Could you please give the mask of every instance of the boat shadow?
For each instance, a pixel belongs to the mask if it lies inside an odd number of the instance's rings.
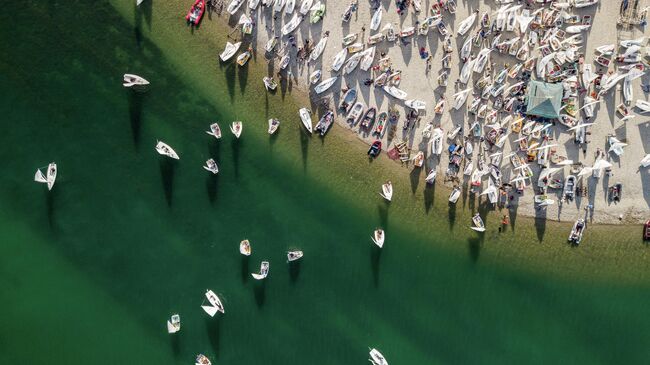
[[[370,257],[371,261],[371,267],[373,278],[373,283],[375,287],[378,287],[379,283],[380,261],[382,253],[382,248],[380,248],[373,243],[371,247],[371,253]]]
[[[160,159],[160,169],[162,182],[165,196],[168,206],[172,206],[173,190],[173,186],[175,165],[173,161],[169,158],[165,157]]]
[[[245,63],[247,64],[239,68],[237,72],[240,90],[241,94],[244,95],[247,84],[248,76],[249,69],[248,71],[248,63]]]
[[[382,229],[387,230],[389,221],[388,216],[388,210],[390,202],[386,201],[385,200],[383,204],[378,204],[378,210],[380,225]]]
[[[242,147],[243,143],[243,141],[238,138],[234,138],[231,145],[233,162],[234,174],[235,179],[238,179],[239,175],[239,169],[240,151]]]
[[[476,232],[477,236],[468,238],[467,243],[468,241],[468,254],[470,259],[472,263],[476,263],[480,257],[480,253],[484,239],[484,233],[480,232]]]
[[[210,204],[215,204],[218,189],[219,175],[210,173],[206,177],[206,190]]]
[[[152,10],[153,4],[153,0],[150,0],[138,5],[134,2],[134,34],[137,46],[140,47],[143,39],[142,34],[142,29],[143,19],[148,29],[151,29]]]
[[[208,337],[209,342],[212,349],[215,357],[218,357],[220,346],[220,325],[221,317],[218,316],[206,318],[206,330]]]
[[[240,270],[242,283],[246,283],[248,280],[250,276],[250,270],[249,266],[250,260],[250,256],[242,255],[241,256],[241,272]]]
[[[181,350],[181,345],[180,340],[181,336],[177,335],[171,335],[170,338],[170,345],[175,358],[178,358],[180,354]]]
[[[545,234],[547,221],[547,210],[545,209],[538,209],[536,210],[535,219],[535,228],[537,237],[539,242],[542,242]]]
[[[436,188],[435,183],[433,184],[426,184],[423,193],[424,197],[424,201],[425,211],[428,214],[430,210],[433,205],[435,197],[435,192]]]
[[[130,123],[132,134],[133,142],[137,150],[140,144],[141,130],[142,107],[144,94],[129,90],[129,94],[128,98]]]
[[[307,164],[309,141],[309,137],[306,132],[303,132],[303,128],[301,125],[298,130],[299,134],[301,151],[303,166],[303,171],[307,171]]]
[[[293,284],[297,281],[300,273],[301,267],[301,260],[296,260],[298,261],[289,262],[289,274],[290,282]]]
[[[236,65],[233,63],[226,63],[220,62],[220,67],[225,67],[224,74],[226,80],[226,84],[231,101],[234,99],[235,92],[236,76]]]
[[[265,278],[267,279],[260,280],[255,283],[254,290],[254,295],[256,303],[259,308],[261,308],[264,306],[266,298],[266,281],[269,278]]]
[[[46,198],[46,213],[48,221],[49,226],[51,230],[54,228],[54,216],[55,212],[54,209],[56,189],[50,190],[45,189]]]
[[[420,180],[420,176],[422,172],[422,168],[420,168],[414,167],[410,173],[410,175],[409,173],[411,189],[413,194],[415,193],[418,187]]]
[[[448,206],[448,219],[449,227],[450,231],[453,230],[456,220],[457,216],[456,215],[456,204],[449,201]]]

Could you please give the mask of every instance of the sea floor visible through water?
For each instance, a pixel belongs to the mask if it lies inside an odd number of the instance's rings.
[[[0,82],[3,131],[0,142],[3,165],[0,188],[0,289],[4,319],[0,335],[0,363],[100,364],[131,363],[191,364],[197,352],[206,354],[215,364],[290,363],[339,364],[366,363],[370,346],[380,349],[391,364],[591,363],[643,363],[650,353],[649,278],[646,271],[647,249],[636,226],[590,226],[580,248],[566,245],[569,225],[515,217],[508,228],[497,230],[498,217],[489,217],[487,234],[479,235],[468,229],[471,214],[486,208],[468,199],[451,208],[442,189],[425,187],[385,156],[369,162],[363,145],[338,126],[323,139],[303,133],[296,111],[303,100],[287,90],[269,95],[263,92],[261,78],[267,70],[261,58],[242,68],[217,63],[227,30],[212,13],[197,30],[185,26],[183,17],[191,3],[147,1],[137,10],[131,1],[7,3],[0,22]],[[52,192],[31,181],[35,168],[57,161],[60,175]],[[125,71],[143,75],[153,83],[147,93],[136,94],[122,88],[120,79]],[[227,313],[210,318],[200,308],[207,288],[221,295]],[[171,144],[182,158],[174,163],[153,151],[157,139]],[[380,182],[390,178],[396,184],[395,201],[387,205],[378,195]],[[181,314],[182,330],[173,336],[166,333],[165,322],[172,313]],[[270,262],[270,277],[259,283],[250,277],[264,259]],[[386,229],[386,243],[380,251],[369,239],[376,226]],[[228,121],[244,120],[243,138],[235,140],[226,129]],[[218,141],[203,133],[211,122],[220,121],[225,136]],[[266,120],[273,115],[283,121],[277,136],[266,135]],[[254,251],[249,259],[238,254],[238,243],[244,238],[250,239]],[[287,249],[302,248],[306,257],[292,265],[286,262]],[[200,167],[209,158],[217,159],[221,172],[214,177]]]

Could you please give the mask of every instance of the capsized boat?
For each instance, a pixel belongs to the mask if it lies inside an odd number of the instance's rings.
[[[321,118],[317,124],[316,123],[315,130],[316,132],[320,133],[321,136],[324,136],[327,132],[333,123],[334,119],[334,113],[331,111],[327,111]]]
[[[252,248],[249,240],[247,239],[245,239],[241,241],[239,247],[240,254],[244,255],[245,256],[250,256],[252,252]]]
[[[180,317],[178,314],[173,314],[170,319],[170,320],[167,321],[167,327],[168,333],[172,334],[175,333],[179,332],[181,328],[181,324]]]
[[[240,138],[243,128],[243,123],[240,121],[235,121],[231,123],[230,129],[231,131],[236,138]]]
[[[213,317],[218,312],[225,313],[224,307],[221,301],[217,295],[213,291],[208,289],[205,294],[206,297],[210,305],[203,305],[201,306],[207,314]]]
[[[168,145],[161,141],[157,141],[157,143],[155,147],[156,150],[159,154],[167,156],[173,159],[179,160],[179,157],[177,153]]]
[[[314,88],[314,91],[318,94],[319,94],[325,91],[331,87],[334,83],[337,80],[338,76],[335,76],[330,78],[323,81]]]
[[[385,234],[383,230],[378,228],[373,232],[373,236],[371,238],[374,243],[379,247],[382,248],[384,243],[385,238]]]
[[[393,193],[392,181],[387,181],[386,183],[382,184],[382,190],[379,194],[385,199],[388,201],[391,201]]]
[[[214,123],[210,125],[210,130],[208,131],[206,131],[206,133],[213,136],[217,139],[220,139],[221,137],[221,130],[218,124],[219,123]]]
[[[486,229],[483,221],[479,213],[477,213],[472,217],[472,221],[474,225],[475,226],[470,227],[471,229],[476,231],[479,232],[484,232]]]
[[[228,60],[237,52],[241,45],[241,42],[234,43],[227,42],[223,52],[220,55],[220,60],[224,62]]]
[[[259,273],[251,273],[252,277],[257,280],[261,280],[267,277],[269,270],[269,262],[267,261],[262,261],[260,266],[260,270]]]
[[[575,245],[579,245],[584,233],[586,226],[584,219],[578,219],[574,224],[572,228],[571,232],[568,238],[569,242]]]
[[[268,133],[271,135],[273,135],[278,129],[280,125],[280,121],[278,119],[272,118],[268,120]]]
[[[287,256],[288,262],[292,262],[298,260],[304,256],[303,251],[297,250],[293,251],[289,251],[287,252]]]
[[[149,85],[149,82],[145,79],[140,76],[133,74],[124,74],[123,77],[123,86],[127,88],[132,88],[132,87],[137,89],[142,88],[144,88]]]
[[[308,109],[303,107],[299,109],[299,115],[303,125],[310,134],[313,132],[311,116],[311,111]]]
[[[55,162],[51,162],[48,166],[45,175],[40,169],[37,169],[35,174],[34,181],[47,184],[48,190],[52,189],[57,177],[57,166]]]
[[[187,22],[193,25],[197,25],[201,20],[205,10],[206,5],[205,0],[196,0],[188,12],[185,18],[186,18]],[[244,0],[239,0],[242,1]]]
[[[206,161],[206,165],[202,167],[211,173],[216,174],[219,172],[218,166],[214,159],[211,158]]]

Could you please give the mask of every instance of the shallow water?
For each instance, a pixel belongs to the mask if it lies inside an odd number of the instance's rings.
[[[147,3],[135,16],[130,1],[88,3],[79,1],[10,4],[0,18],[0,78],[2,123],[0,189],[0,289],[4,318],[0,336],[0,363],[114,364],[119,363],[191,364],[196,353],[206,353],[215,363],[326,364],[365,363],[369,346],[379,348],[392,364],[465,363],[642,363],[647,357],[650,328],[648,279],[644,269],[646,249],[638,239],[638,227],[592,227],[581,248],[566,247],[567,226],[518,218],[514,229],[499,234],[496,215],[488,221],[488,233],[479,237],[467,229],[472,210],[484,209],[465,198],[451,214],[442,187],[423,189],[423,176],[409,175],[384,158],[369,163],[362,147],[337,127],[325,140],[304,135],[298,123],[296,101],[282,91],[270,96],[261,93],[263,67],[236,68],[233,64],[220,66],[215,62],[225,35],[215,16],[193,32],[181,20],[189,4]],[[53,160],[59,164],[59,178],[52,192],[30,181],[35,169]],[[212,320],[199,308],[206,288],[214,289],[223,299],[227,314]],[[121,88],[121,74],[135,71],[153,82],[147,94],[134,94]],[[157,138],[171,144],[182,157],[177,163],[160,158],[153,149]],[[377,195],[379,183],[388,177],[396,183],[395,202],[388,206]],[[182,316],[182,331],[172,337],[165,332],[165,319],[174,312]],[[373,246],[369,235],[377,225],[386,228],[387,242],[382,251]],[[270,275],[263,283],[249,277],[264,259],[271,262]],[[283,120],[277,137],[266,136],[266,120],[271,114]],[[244,120],[244,135],[237,142],[227,130],[227,121]],[[287,265],[285,251],[301,247],[306,257],[296,265]],[[245,237],[251,241],[254,253],[248,260],[238,255],[238,242]],[[202,132],[217,119],[225,135],[219,142]],[[218,161],[221,172],[213,178],[200,165],[211,156]]]

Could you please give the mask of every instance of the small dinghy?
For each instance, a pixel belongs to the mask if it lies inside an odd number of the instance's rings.
[[[146,88],[150,83],[145,79],[137,75],[131,74],[124,74],[123,77],[123,86],[127,88],[142,89]]]
[[[374,60],[375,56],[375,48],[373,45],[373,47],[366,49],[363,53],[362,51],[361,56],[360,67],[362,71],[368,71]]]
[[[309,109],[302,107],[299,111],[299,115],[303,125],[307,131],[311,134],[313,131],[312,127],[311,112]]]
[[[452,189],[448,201],[453,204],[455,204],[458,200],[460,196],[462,191],[460,187],[456,186]]]
[[[219,172],[218,166],[214,159],[211,158],[206,161],[206,165],[202,167],[211,173],[216,174]]]
[[[196,0],[190,9],[185,17],[188,23],[192,25],[196,25],[200,22],[205,11],[206,5],[205,0]],[[234,0],[233,3],[239,1],[243,3],[243,0]],[[240,2],[239,6],[242,4]]]
[[[369,45],[373,45],[378,43],[384,40],[385,36],[383,33],[380,32],[370,36],[367,41]]]
[[[472,221],[474,225],[475,226],[469,227],[473,230],[479,232],[484,232],[486,229],[483,221],[479,213],[477,213],[472,217]]]
[[[266,52],[271,53],[274,49],[278,42],[278,37],[274,37],[270,39],[269,39],[265,45],[265,47],[264,47]]]
[[[425,157],[423,151],[420,151],[414,156],[413,161],[414,167],[419,168],[423,166]]]
[[[441,114],[444,112],[446,104],[446,99],[442,98],[441,98],[435,106],[434,109],[435,114]]]
[[[228,5],[227,10],[230,15],[234,15],[239,9],[245,1],[246,0],[232,0],[232,2]]]
[[[205,294],[206,297],[210,305],[206,305],[204,304],[201,306],[206,313],[212,317],[218,312],[225,313],[224,307],[221,301],[217,295],[213,291],[208,289]]]
[[[281,12],[287,0],[275,0],[273,11],[277,13],[277,12]]]
[[[236,62],[240,67],[245,65],[247,63],[251,56],[251,48],[248,49],[248,50],[240,54],[237,58]]]
[[[320,70],[316,70],[310,74],[309,79],[310,83],[314,85],[320,81],[322,75],[322,71]]]
[[[206,133],[213,136],[217,139],[220,139],[221,137],[221,130],[218,124],[219,123],[214,123],[210,125],[210,130],[208,131],[206,131]]]
[[[310,8],[311,13],[310,18],[310,24],[314,24],[322,20],[326,10],[326,5],[319,1],[315,4],[315,5]]]
[[[392,198],[393,192],[392,182],[390,181],[385,182],[387,183],[382,184],[382,190],[379,194],[386,200],[390,202]]]
[[[285,69],[288,65],[290,61],[290,56],[291,55],[287,54],[285,56],[284,55],[280,61],[279,68],[281,69]]]
[[[240,254],[244,255],[245,256],[250,256],[252,252],[252,248],[250,243],[248,239],[245,239],[241,241],[239,247]]]
[[[425,179],[425,182],[428,184],[434,184],[437,175],[437,171],[434,169],[432,169],[428,174]]]
[[[287,2],[285,6],[285,14],[289,14],[288,15],[292,14],[295,8],[295,0],[287,0]]]
[[[583,236],[586,225],[584,219],[578,219],[574,224],[572,228],[571,232],[568,238],[568,242],[575,245],[579,245]]]
[[[243,123],[240,121],[235,121],[231,123],[230,129],[231,131],[236,138],[240,138],[243,128]]]
[[[289,22],[286,23],[281,29],[281,31],[283,35],[287,35],[295,30],[298,26],[302,20],[302,16],[297,13],[296,13]]]
[[[211,361],[205,355],[201,354],[198,354],[195,361],[195,365],[211,365]]]
[[[257,280],[261,280],[265,279],[268,275],[270,265],[268,261],[262,261],[260,266],[260,270],[259,273],[251,273],[252,277]]]
[[[374,365],[388,365],[388,363],[384,356],[376,349],[372,348],[369,353],[370,358],[369,361]]]
[[[276,89],[278,84],[277,83],[272,77],[265,76],[263,79],[263,82],[265,87],[267,91],[272,91]]]
[[[43,183],[47,184],[48,190],[52,189],[56,180],[57,174],[57,166],[55,162],[51,162],[47,167],[46,173],[44,175],[40,168],[36,170],[34,179],[36,182]]]
[[[371,20],[370,27],[371,31],[376,31],[381,23],[383,12],[383,7],[380,6],[374,13]]]
[[[460,36],[464,36],[472,27],[477,17],[477,11],[462,21],[460,22],[459,27],[457,34]]]
[[[278,119],[272,118],[268,120],[268,134],[273,135],[278,129],[280,125],[280,121]]]
[[[340,69],[344,62],[347,55],[347,48],[344,48],[336,54],[333,59],[332,66],[331,65],[332,70],[336,72]]]
[[[373,236],[371,238],[374,243],[379,247],[382,248],[384,243],[385,238],[385,234],[383,230],[381,229],[377,229],[373,232]]]
[[[296,261],[303,257],[303,251],[297,250],[295,251],[288,251],[287,254],[287,258],[288,262],[291,262]]]
[[[161,141],[157,141],[157,143],[155,147],[156,151],[161,155],[167,156],[173,159],[179,160],[179,157],[177,153],[168,145]]]
[[[370,128],[374,125],[376,117],[376,108],[372,107],[369,107],[362,119],[361,126],[361,128],[365,128],[366,129]]]
[[[364,105],[360,100],[353,105],[348,114],[346,118],[346,120],[349,124],[354,125],[356,124],[363,113],[364,107]]]
[[[590,28],[590,25],[582,24],[584,25],[575,25],[567,27],[565,31],[568,33],[569,33],[573,34],[582,32]]]
[[[357,40],[358,36],[358,34],[356,33],[351,33],[347,35],[342,39],[342,44],[345,46],[351,45],[353,43]]]
[[[370,157],[376,157],[380,154],[382,145],[381,141],[377,140],[373,142],[367,153]]]
[[[394,86],[384,86],[383,89],[385,92],[397,99],[402,100],[406,99],[407,95],[407,93],[401,90]]]
[[[250,10],[255,10],[259,4],[260,2],[260,0],[249,0],[248,2],[248,6]]]
[[[180,317],[178,314],[173,314],[170,319],[170,320],[167,321],[167,327],[168,333],[172,334],[175,333],[179,332],[181,328],[181,324]]]
[[[314,128],[316,132],[317,132],[322,136],[324,136],[327,132],[333,123],[334,119],[334,113],[331,111],[327,111],[321,118]]]
[[[227,42],[223,52],[220,54],[220,58],[222,62],[225,62],[231,58],[237,52],[241,45],[241,42],[234,43]]]
[[[360,62],[362,55],[363,54],[356,54],[354,55],[348,59],[342,71],[346,75],[352,72],[357,67]]]
[[[347,91],[346,92],[343,97],[339,103],[338,108],[343,111],[347,112],[351,105],[356,101],[357,93],[356,88],[352,88]]]
[[[644,100],[638,99],[635,104],[636,108],[637,108],[642,112],[640,113],[645,113],[650,112],[650,102]]]
[[[328,40],[328,36],[324,36],[314,48],[310,55],[310,59],[315,62],[320,56],[323,52],[326,46]]]
[[[323,81],[314,88],[314,91],[318,94],[319,94],[325,91],[331,87],[334,83],[337,80],[338,76],[335,76],[330,78]]]
[[[415,32],[415,28],[412,26],[402,29],[398,34],[400,38],[404,38],[412,36]]]

